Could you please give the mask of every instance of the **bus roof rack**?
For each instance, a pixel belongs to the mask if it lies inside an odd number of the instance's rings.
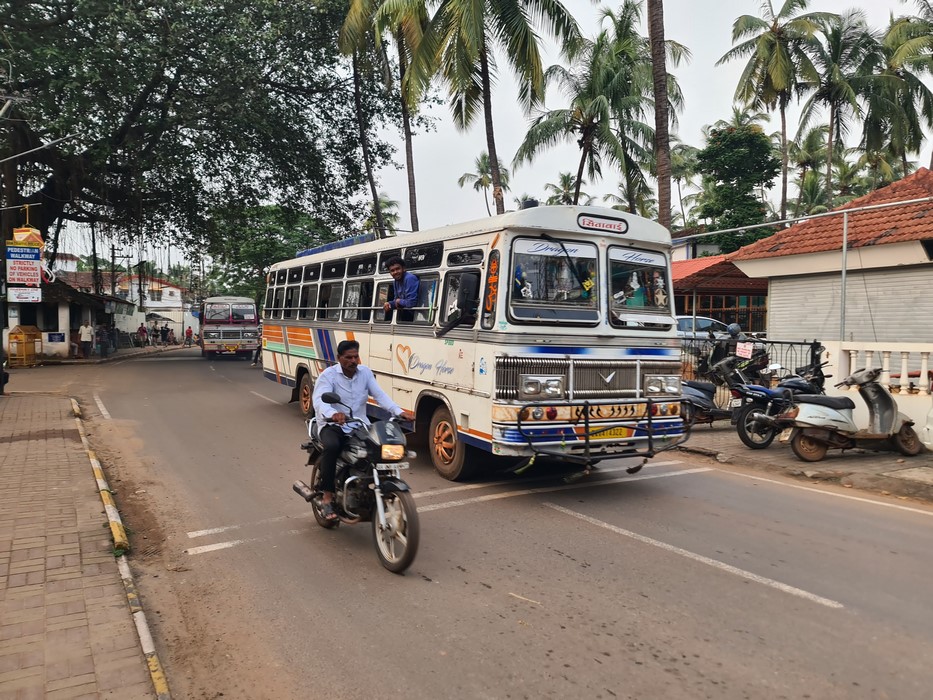
[[[336,241],[313,248],[298,252],[296,257],[302,257],[330,250],[346,247],[377,240],[377,235],[373,232],[368,233]]]

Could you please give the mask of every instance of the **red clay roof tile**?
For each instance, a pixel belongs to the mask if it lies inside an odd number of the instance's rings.
[[[848,218],[848,249],[916,240],[933,239],[933,172],[925,168],[920,168],[910,176],[852,201],[834,210],[840,212],[849,209],[894,202],[928,198],[932,200],[896,207],[891,207],[851,213]],[[794,225],[767,238],[745,246],[731,255],[730,260],[747,260],[839,250],[842,244],[843,216],[839,215],[813,219]]]

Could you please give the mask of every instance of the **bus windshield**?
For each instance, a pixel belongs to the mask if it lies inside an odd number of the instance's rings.
[[[210,303],[205,306],[204,322],[208,324],[237,323],[244,323],[255,324],[257,320],[255,305],[249,304]]]
[[[670,315],[670,295],[668,290],[667,263],[664,255],[655,252],[626,248],[612,247],[609,251],[610,302],[611,320],[615,322],[631,312],[666,315]]]
[[[598,320],[597,300],[597,248],[593,244],[574,241],[558,241],[550,237],[546,239],[515,239],[513,250],[510,314],[517,320],[545,321],[564,320],[574,322]]]

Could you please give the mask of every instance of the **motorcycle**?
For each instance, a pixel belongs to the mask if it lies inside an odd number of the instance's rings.
[[[342,406],[347,409],[351,428],[346,445],[337,459],[336,484],[333,505],[338,515],[338,519],[328,519],[323,512],[320,463],[323,449],[315,419],[308,420],[309,441],[300,445],[308,454],[307,464],[312,467],[310,485],[298,479],[293,485],[293,490],[310,503],[316,521],[322,528],[331,529],[342,523],[349,524],[372,522],[377,555],[385,568],[394,573],[402,573],[412,564],[419,546],[420,528],[417,510],[410,488],[400,475],[400,470],[410,467],[405,458],[414,458],[416,453],[406,450],[406,437],[397,418],[367,424],[353,414],[336,393],[328,392],[322,395],[323,402]]]
[[[815,462],[823,459],[829,448],[849,449],[857,447],[873,450],[895,450],[906,456],[915,456],[923,447],[909,417],[898,411],[897,404],[886,387],[876,382],[883,368],[860,369],[834,386],[838,387],[857,386],[860,395],[869,409],[869,427],[859,430],[853,419],[854,402],[847,396],[838,397],[803,395],[797,396],[793,407],[775,419],[776,427],[791,427],[787,438],[795,455],[802,461]]]
[[[740,385],[732,388],[734,399],[742,403],[737,411],[734,420],[739,438],[749,449],[766,449],[781,431],[775,423],[769,419],[785,413],[794,403],[795,397],[802,394],[811,395],[824,394],[825,379],[830,375],[825,375],[821,369],[829,362],[820,363],[818,359],[823,347],[814,350],[815,354],[814,361],[808,365],[796,368],[795,373],[780,380],[775,388],[752,385]],[[782,369],[780,365],[771,365],[768,370],[775,371]]]
[[[717,387],[726,386],[734,396],[736,387],[750,384],[751,378],[748,374],[751,369],[758,377],[758,368],[763,360],[767,360],[767,353],[762,348],[754,351],[751,358],[741,358],[735,355],[726,355],[712,364],[706,374],[709,382],[686,380],[682,382],[684,420],[690,426],[701,423],[711,423],[716,420],[733,420],[736,408],[731,403],[725,409],[716,403]],[[715,355],[711,351],[710,358]]]

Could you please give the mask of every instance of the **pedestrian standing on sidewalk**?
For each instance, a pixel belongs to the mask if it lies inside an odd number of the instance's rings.
[[[83,358],[86,359],[90,359],[92,346],[94,339],[94,331],[89,322],[86,318],[79,330],[79,340],[81,345]]]

